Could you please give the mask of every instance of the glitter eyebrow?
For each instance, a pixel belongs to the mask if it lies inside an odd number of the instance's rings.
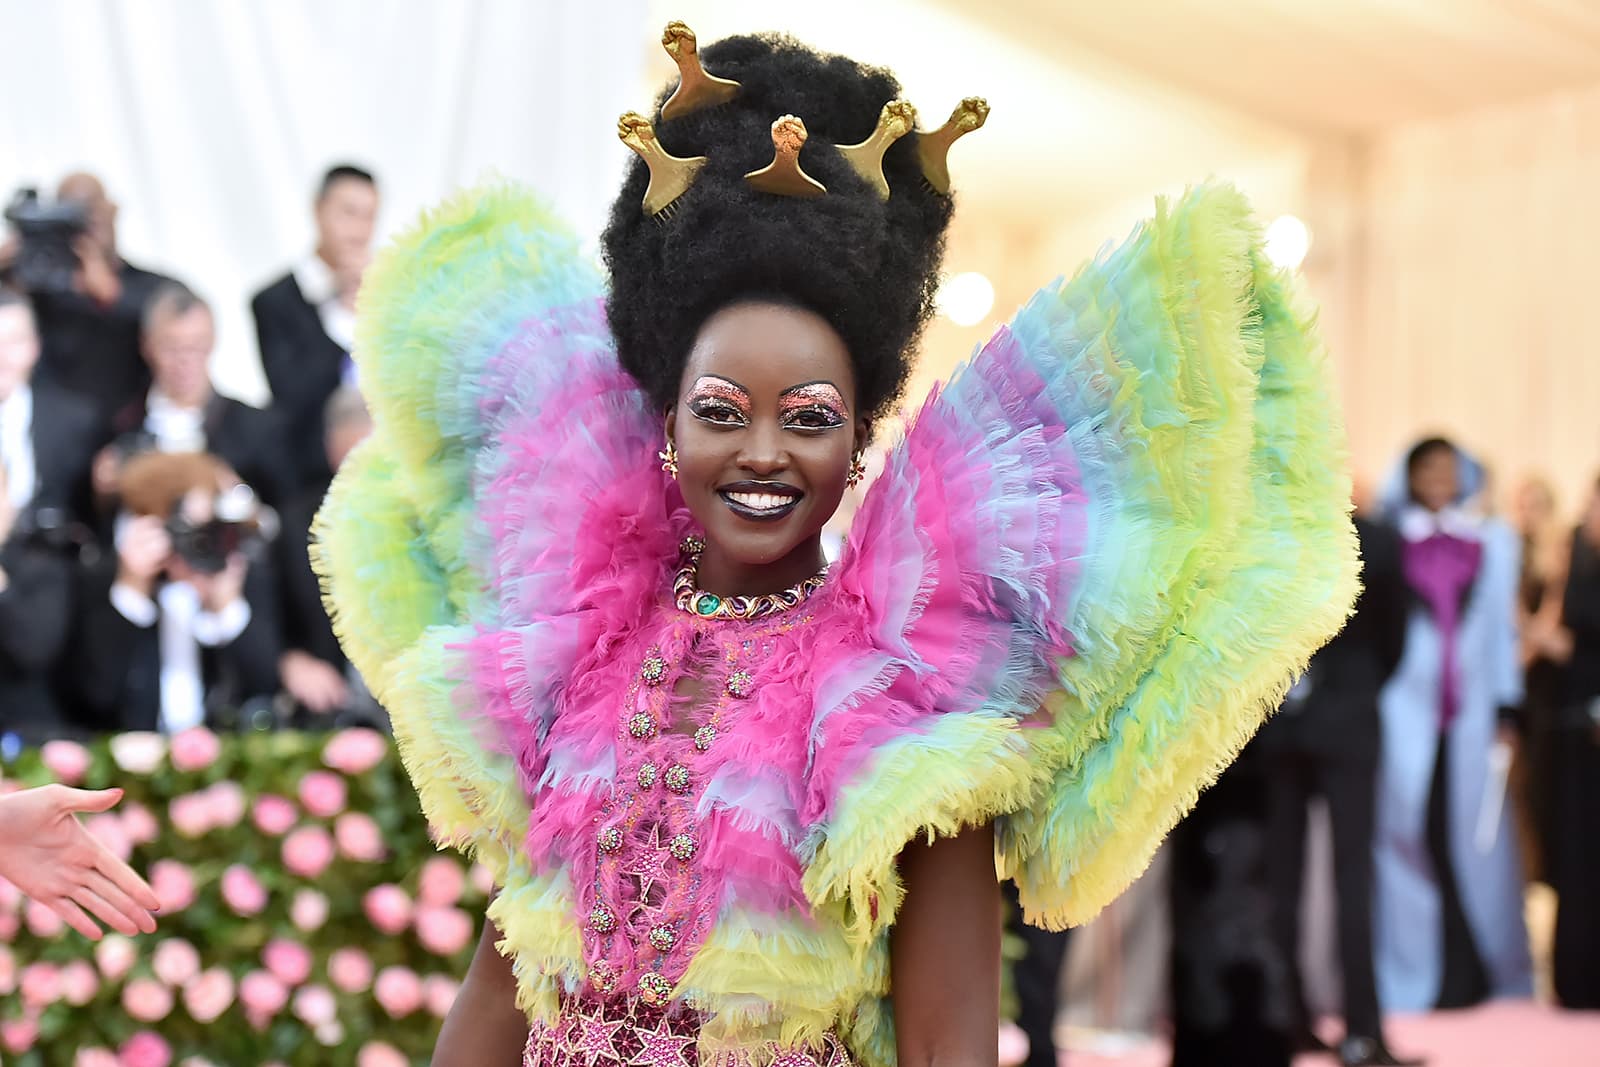
[[[687,399],[691,402],[701,399],[709,399],[721,401],[730,405],[745,415],[749,414],[752,404],[750,394],[742,385],[729,379],[714,375],[703,375],[694,382]]]
[[[848,416],[848,408],[841,393],[831,382],[815,381],[794,386],[782,392],[779,397],[779,407],[780,413],[786,414],[798,409],[816,406],[824,407],[834,412],[842,419]]]

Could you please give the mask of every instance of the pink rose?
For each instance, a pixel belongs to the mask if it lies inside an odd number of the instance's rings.
[[[335,950],[330,956],[327,967],[328,976],[333,985],[342,992],[352,994],[363,992],[370,987],[373,977],[373,965],[368,954],[357,948],[345,947]]]
[[[140,1031],[129,1037],[118,1049],[120,1067],[168,1067],[172,1059],[172,1051],[170,1045],[161,1037],[152,1031]]]
[[[424,948],[437,955],[447,957],[457,954],[469,944],[474,934],[472,918],[466,913],[456,908],[418,907],[414,915],[418,939]]]
[[[344,780],[338,775],[325,771],[314,771],[308,773],[301,779],[298,790],[300,801],[307,811],[318,818],[331,818],[344,809],[347,797]]]
[[[376,978],[373,991],[374,998],[389,1016],[396,1019],[412,1014],[422,1006],[422,988],[418,976],[410,969],[398,966],[389,966],[379,972]]]
[[[79,1048],[76,1052],[73,1063],[73,1067],[121,1067],[117,1055],[113,1052],[101,1046],[90,1046]]]
[[[119,768],[126,772],[139,775],[149,775],[159,767],[166,754],[167,746],[165,738],[159,734],[150,732],[129,732],[112,737],[109,743],[112,756]]]
[[[235,988],[231,975],[221,967],[213,967],[202,972],[189,981],[183,988],[183,1002],[190,1016],[198,1022],[209,1023],[221,1015],[233,1003]]]
[[[317,930],[325,923],[329,913],[329,905],[328,898],[320,892],[310,889],[301,889],[296,892],[291,903],[290,914],[291,921],[300,930],[308,933]]]
[[[258,797],[254,805],[253,818],[256,826],[262,833],[279,837],[293,827],[298,817],[298,813],[292,802],[285,798],[277,795],[268,794]]]
[[[235,913],[244,916],[252,916],[259,913],[265,908],[268,898],[268,892],[249,869],[239,864],[234,864],[226,869],[221,880],[221,890],[224,900]]]
[[[61,980],[59,968],[54,964],[46,962],[37,962],[24,967],[21,973],[19,987],[24,1005],[35,1009],[47,1007],[61,998]]]
[[[7,911],[0,911],[0,944],[10,943],[14,941],[21,927],[21,920],[17,914]]]
[[[133,843],[123,826],[121,816],[115,813],[103,813],[90,816],[84,822],[85,828],[117,858],[125,862],[132,856]]]
[[[387,935],[394,936],[405,930],[411,921],[412,903],[403,890],[392,884],[382,884],[368,891],[363,898],[364,911],[376,929]]]
[[[410,1062],[408,1058],[392,1045],[379,1041],[372,1041],[362,1046],[358,1053],[356,1067],[409,1067]]]
[[[447,1016],[459,992],[459,984],[454,980],[442,975],[430,975],[423,980],[423,996],[428,1012],[441,1020]]]
[[[208,833],[214,824],[212,811],[205,793],[189,793],[173,798],[169,804],[168,815],[169,820],[175,829],[181,836],[192,839],[198,838]]]
[[[296,990],[293,1000],[293,1013],[308,1026],[314,1029],[335,1021],[337,1013],[336,1001],[331,991],[320,985],[309,985]]]
[[[116,982],[123,978],[133,966],[137,956],[133,942],[124,935],[114,934],[107,934],[94,950],[97,965],[101,975],[108,982]]]
[[[158,944],[152,956],[152,969],[158,978],[168,986],[181,987],[200,971],[200,955],[193,945],[182,939],[168,938]]]
[[[124,832],[135,845],[143,845],[155,842],[160,837],[160,826],[158,821],[148,808],[135,802],[128,802],[121,807],[122,824]]]
[[[38,1025],[36,1019],[26,1017],[0,1022],[0,1046],[9,1052],[20,1054],[31,1049],[38,1037]]]
[[[40,751],[41,764],[60,782],[67,785],[76,786],[82,782],[90,767],[92,760],[91,754],[85,747],[75,742],[63,740],[53,740],[44,744]]]
[[[36,901],[30,901],[25,912],[26,926],[36,937],[47,940],[57,938],[65,929],[65,923],[52,909]]]
[[[194,902],[196,890],[193,875],[189,868],[181,862],[169,859],[156,860],[150,870],[150,884],[159,900],[163,916],[174,914],[190,906]]]
[[[205,797],[211,812],[211,828],[231,828],[237,825],[245,814],[247,803],[243,789],[237,782],[225,780],[215,783],[199,795]]]
[[[376,862],[384,858],[386,851],[381,830],[373,819],[364,813],[346,812],[338,817],[335,824],[335,837],[340,851],[348,858],[360,862]]]
[[[289,992],[282,982],[268,972],[257,970],[246,974],[239,983],[239,1000],[244,1007],[249,1020],[256,1029],[264,1029],[266,1024],[288,1004]]]
[[[341,730],[330,738],[324,750],[323,761],[327,766],[348,776],[355,777],[370,771],[385,759],[389,752],[389,741],[377,732],[363,727]]]
[[[202,770],[212,765],[220,755],[221,743],[216,735],[202,726],[182,731],[171,738],[170,747],[171,762],[175,769],[182,772],[193,772]]]
[[[125,985],[122,996],[122,1005],[127,1014],[138,1021],[152,1023],[160,1021],[170,1014],[174,1004],[173,993],[159,981],[148,978],[136,978]]]
[[[459,901],[465,888],[465,878],[461,866],[455,859],[444,856],[436,856],[425,862],[420,873],[418,885],[418,904],[441,906],[452,905]]]
[[[21,909],[24,897],[15,885],[4,878],[0,876],[0,912],[15,912]]]
[[[345,1031],[342,1023],[335,1019],[314,1027],[313,1033],[318,1043],[326,1047],[334,1047],[342,1043],[345,1037]]]
[[[15,992],[18,977],[15,958],[10,947],[6,944],[0,942],[0,996],[8,996]]]
[[[489,896],[495,888],[495,881],[494,874],[488,866],[482,863],[475,863],[472,868],[470,874],[471,881],[474,887],[482,896]]]
[[[312,957],[310,950],[303,945],[280,938],[269,941],[262,950],[262,960],[268,971],[281,982],[290,987],[297,986],[305,982],[311,973]]]
[[[314,879],[320,876],[335,858],[335,847],[332,837],[321,826],[305,826],[294,831],[284,840],[281,851],[283,862],[287,870],[301,878]]]
[[[61,998],[72,1006],[81,1007],[93,1000],[99,989],[99,976],[95,969],[85,960],[78,959],[67,962],[61,969]]]

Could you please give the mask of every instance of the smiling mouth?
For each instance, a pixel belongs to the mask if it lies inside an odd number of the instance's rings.
[[[740,517],[751,521],[770,522],[781,520],[794,511],[805,496],[802,492],[787,484],[766,482],[740,482],[720,487],[716,492],[730,510]]]

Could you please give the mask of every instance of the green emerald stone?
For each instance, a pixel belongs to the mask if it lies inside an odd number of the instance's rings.
[[[711,594],[702,594],[696,602],[695,609],[700,616],[710,616],[715,614],[721,605],[721,601],[718,596]]]

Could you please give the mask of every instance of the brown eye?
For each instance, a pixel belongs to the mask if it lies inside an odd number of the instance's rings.
[[[717,425],[735,426],[743,425],[745,421],[742,413],[737,409],[727,404],[715,401],[701,400],[691,402],[689,406],[692,414],[703,421]]]
[[[802,429],[830,429],[843,425],[844,421],[836,412],[824,406],[810,406],[793,411],[786,420],[786,424],[792,427]]]

